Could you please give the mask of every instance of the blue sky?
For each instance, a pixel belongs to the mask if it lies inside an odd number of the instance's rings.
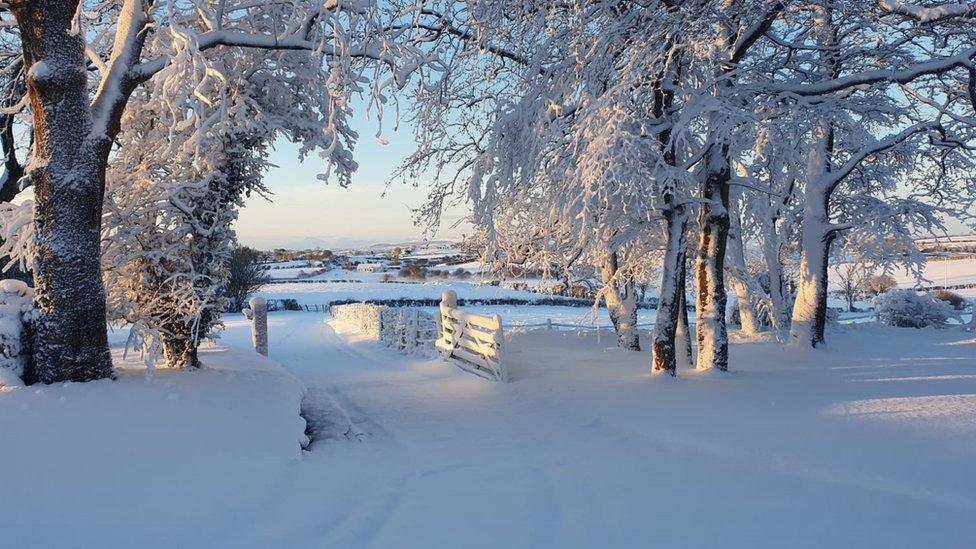
[[[424,231],[413,223],[412,209],[421,205],[427,197],[427,181],[418,181],[416,187],[397,181],[387,186],[394,169],[413,151],[414,143],[411,128],[402,126],[398,132],[387,131],[384,135],[390,143],[382,146],[375,137],[376,125],[360,116],[353,123],[360,136],[355,152],[355,159],[360,166],[349,188],[340,188],[332,179],[328,185],[315,177],[324,170],[324,162],[314,155],[303,162],[297,161],[297,146],[280,141],[271,159],[276,166],[266,174],[265,181],[274,194],[271,202],[252,194],[234,226],[239,238],[245,244],[264,249],[289,246],[307,238],[321,239],[329,246],[343,247],[384,242],[398,242],[420,239]],[[435,239],[455,239],[465,232],[463,228],[453,227],[466,210],[462,207],[448,211]]]

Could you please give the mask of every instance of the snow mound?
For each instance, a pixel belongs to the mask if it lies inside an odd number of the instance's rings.
[[[301,383],[277,364],[251,351],[215,347],[201,350],[202,369],[194,371],[156,370],[149,376],[142,365],[116,357],[118,380],[0,388],[0,443],[4,474],[0,513],[5,546],[175,546],[181,541],[202,540],[234,523],[236,515],[257,516],[268,493],[303,452],[305,422],[299,415],[303,391]]]

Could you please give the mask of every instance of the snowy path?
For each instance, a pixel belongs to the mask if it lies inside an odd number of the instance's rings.
[[[407,547],[624,547],[669,543],[680,547],[735,546],[969,546],[976,538],[976,476],[971,468],[976,450],[976,355],[972,341],[960,344],[961,332],[935,332],[924,347],[888,332],[877,333],[883,351],[901,358],[879,359],[856,349],[858,337],[840,337],[835,349],[811,356],[834,367],[780,364],[782,349],[772,345],[736,346],[732,354],[741,371],[730,376],[688,375],[675,381],[646,375],[646,356],[601,348],[572,334],[552,334],[539,345],[528,345],[529,337],[515,337],[509,352],[514,381],[507,385],[488,383],[440,361],[412,360],[352,336],[336,333],[319,314],[299,313],[272,316],[272,356],[306,382],[308,407],[321,431],[311,451],[268,496],[259,518],[241,528],[231,543],[252,546]],[[232,323],[226,341],[243,345],[245,331]]]

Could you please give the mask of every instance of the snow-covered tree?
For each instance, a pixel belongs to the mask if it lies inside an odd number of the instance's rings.
[[[111,374],[111,361],[107,344],[105,296],[99,260],[100,228],[106,171],[130,96],[140,86],[157,75],[164,80],[173,75],[188,79],[198,98],[214,76],[204,59],[205,52],[216,48],[237,47],[259,50],[302,50],[320,53],[325,63],[364,58],[374,61],[370,89],[377,94],[387,83],[400,84],[420,60],[401,39],[410,32],[407,26],[390,25],[375,2],[293,1],[272,4],[239,0],[189,0],[185,2],[156,2],[145,0],[82,3],[77,0],[12,0],[0,8],[15,19],[24,62],[34,141],[26,172],[34,188],[34,277],[38,314],[35,351],[40,381],[98,379]],[[145,45],[161,38],[169,48],[148,50]],[[205,117],[190,117],[191,124],[204,123]]]
[[[727,369],[726,274],[730,275],[747,331],[757,330],[762,316],[779,332],[791,326],[794,341],[821,342],[826,310],[826,271],[832,242],[839,238],[881,262],[913,232],[938,227],[938,212],[949,210],[942,192],[951,188],[971,198],[972,192],[959,176],[971,131],[968,116],[960,112],[967,79],[958,77],[976,53],[969,32],[956,27],[945,41],[936,29],[918,27],[910,18],[943,24],[972,15],[967,9],[918,8],[904,2],[754,1],[547,3],[529,1],[487,2],[451,2],[426,10],[424,27],[436,38],[449,38],[453,58],[451,86],[433,90],[417,111],[422,143],[410,166],[434,167],[440,176],[426,214],[437,213],[451,194],[467,197],[474,205],[474,222],[485,227],[489,243],[498,231],[496,205],[514,196],[531,197],[534,208],[559,213],[559,230],[586,228],[584,242],[598,243],[609,232],[617,240],[648,231],[663,219],[669,234],[658,320],[655,368],[672,372],[678,271],[685,235],[683,214],[698,209],[698,240],[695,266],[699,368]],[[799,255],[798,300],[788,291],[784,263],[793,259],[792,249]],[[746,267],[750,248],[757,243],[769,273],[758,276]],[[594,177],[590,167],[612,158],[613,177]],[[635,203],[646,213],[642,223],[634,222]],[[548,242],[544,232],[522,234]]]
[[[333,168],[344,185],[356,166],[349,153],[357,138],[346,122],[351,94],[359,92],[358,74],[367,64],[333,60],[327,67],[315,52],[285,51],[261,57],[233,49],[217,50],[204,57],[208,70],[220,76],[209,81],[213,87],[199,98],[187,83],[195,82],[181,75],[165,73],[150,83],[155,89],[135,97],[123,122],[121,148],[110,167],[104,235],[106,284],[109,290],[110,319],[131,325],[144,342],[161,342],[168,366],[195,365],[196,346],[215,329],[226,301],[225,289],[234,241],[231,225],[246,195],[268,193],[261,180],[272,144],[280,137],[301,144],[300,155],[318,152]],[[183,119],[187,112],[203,122]]]

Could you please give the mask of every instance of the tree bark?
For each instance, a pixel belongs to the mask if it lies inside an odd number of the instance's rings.
[[[637,305],[633,280],[621,280],[618,274],[619,269],[617,252],[612,252],[603,266],[602,275],[604,286],[604,297],[610,318],[615,331],[619,347],[640,352],[639,335],[637,328]]]
[[[672,376],[676,376],[676,332],[683,305],[685,256],[686,252],[685,232],[688,216],[685,207],[672,207],[663,212],[666,222],[667,238],[662,273],[661,288],[656,319],[652,334],[652,372],[666,372]]]
[[[685,259],[681,264],[681,273],[678,278],[680,304],[679,309],[678,325],[676,331],[676,337],[679,350],[679,356],[683,361],[679,361],[679,365],[690,367],[694,364],[694,359],[691,334],[689,325],[687,301],[686,287],[687,277],[687,251]]]
[[[825,341],[825,333],[827,305],[827,279],[829,252],[835,233],[831,231],[829,216],[829,205],[833,188],[826,177],[830,172],[830,156],[833,150],[834,132],[829,120],[817,120],[813,126],[812,139],[808,155],[806,171],[807,182],[804,189],[800,244],[801,256],[797,294],[794,305],[790,335],[791,344],[806,347],[816,347]]]
[[[82,37],[69,31],[78,1],[32,0],[12,3],[12,9],[19,25],[27,76],[27,90],[33,115],[34,146],[28,171],[35,193],[34,229],[37,258],[34,268],[35,302],[38,312],[34,327],[34,346],[37,380],[47,383],[62,381],[86,381],[112,376],[112,362],[107,340],[105,293],[99,263],[100,231],[105,170],[111,140],[107,135],[93,136]]]
[[[184,335],[174,336],[163,334],[162,336],[163,354],[166,367],[173,368],[196,368],[200,367],[198,355],[198,342],[192,338]]]
[[[724,281],[725,256],[729,229],[729,192],[730,170],[727,145],[715,145],[707,161],[707,171],[704,175],[702,190],[703,203],[700,211],[699,222],[701,229],[696,265],[697,298],[696,302],[697,370],[714,369],[724,371],[728,370],[728,343],[725,313],[727,304],[727,299]]]
[[[829,250],[835,234],[827,230],[828,223],[826,203],[829,197],[815,189],[808,189],[801,232],[802,251],[799,272],[799,281],[796,299],[794,304],[790,335],[791,344],[806,347],[816,347],[824,343],[827,311],[828,265]]]
[[[768,273],[769,283],[769,292],[772,308],[770,319],[774,330],[779,334],[783,334],[790,324],[790,305],[783,274],[783,269],[781,261],[782,244],[774,220],[770,220],[763,226],[763,254]]]
[[[828,267],[830,247],[836,235],[831,229],[829,214],[831,196],[839,180],[828,177],[833,169],[831,159],[834,149],[835,133],[832,121],[824,116],[813,121],[806,169],[800,244],[802,249],[797,297],[794,305],[790,336],[791,344],[804,347],[816,347],[825,342],[825,329],[827,313],[827,301]],[[831,8],[826,5],[816,7],[814,14],[814,27],[819,43],[827,49],[837,43],[836,28],[833,23]],[[826,56],[823,61],[831,77],[836,77],[840,70],[839,62],[832,55],[822,54]]]

